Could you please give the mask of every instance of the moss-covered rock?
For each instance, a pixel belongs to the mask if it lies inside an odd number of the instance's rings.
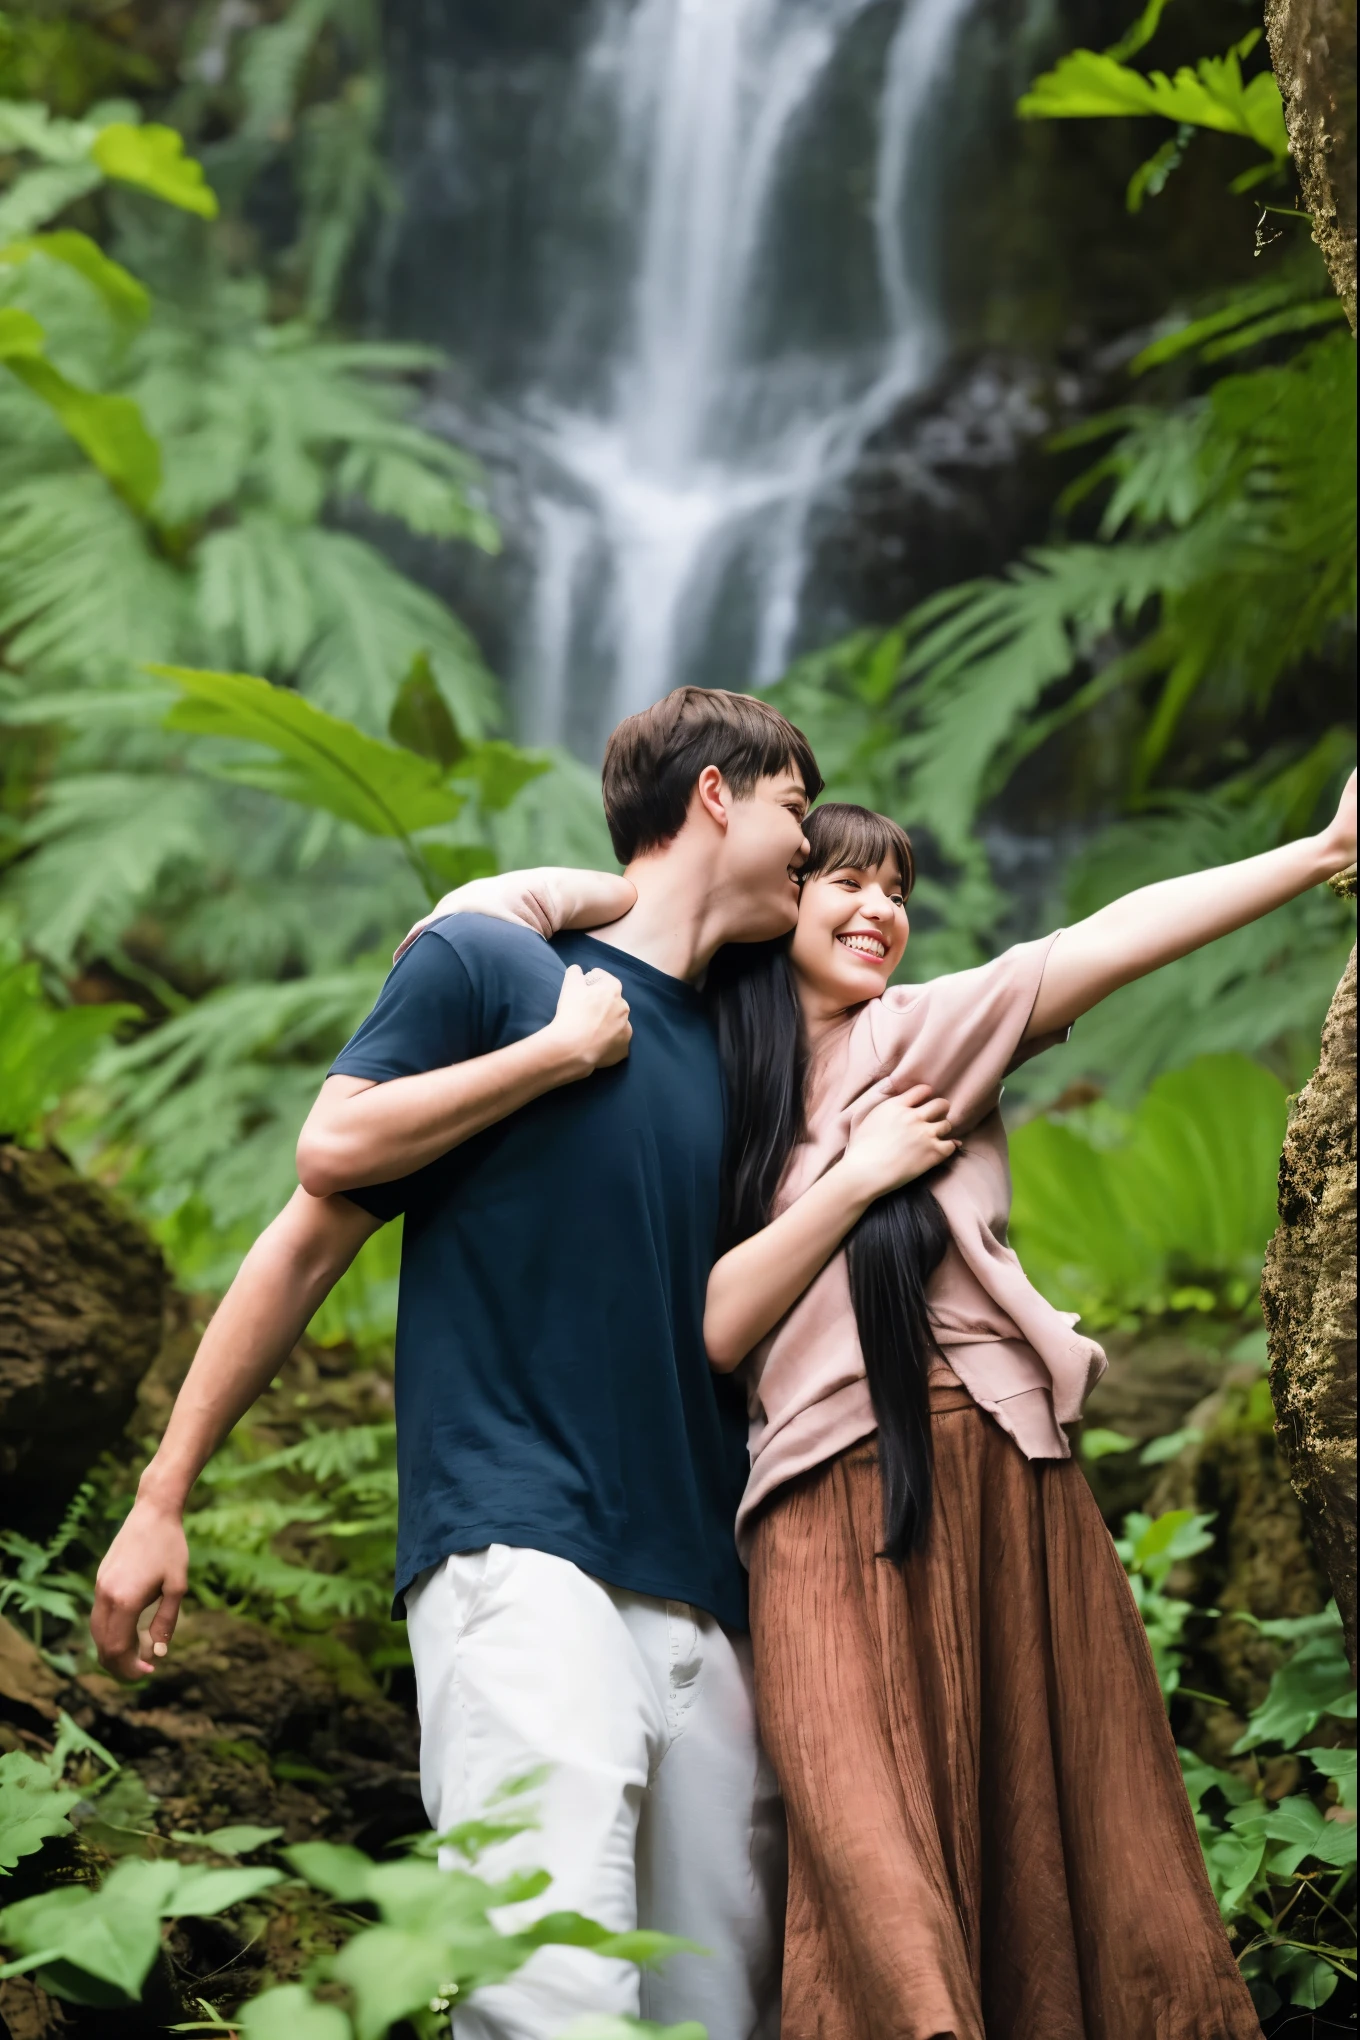
[[[0,1143],[0,1472],[5,1526],[40,1534],[53,1528],[91,1465],[119,1436],[134,1407],[137,1388],[159,1349],[168,1276],[162,1257],[145,1230],[54,1150],[35,1151]]]

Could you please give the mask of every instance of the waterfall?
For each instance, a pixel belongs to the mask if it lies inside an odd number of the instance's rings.
[[[611,724],[686,678],[735,687],[775,679],[801,641],[812,513],[853,469],[868,439],[937,365],[943,341],[932,292],[928,131],[971,0],[598,0],[570,60],[570,103],[558,126],[589,138],[591,172],[535,171],[558,244],[529,370],[500,378],[495,414],[527,492],[534,583],[515,620],[514,679],[524,735],[595,753]],[[826,282],[800,272],[799,220],[788,199],[848,51],[857,61],[852,144],[864,157],[837,197],[829,232],[862,252],[854,315],[828,336],[817,327]],[[451,153],[445,112],[437,163],[432,139],[418,177],[465,178],[472,144],[460,135]]]

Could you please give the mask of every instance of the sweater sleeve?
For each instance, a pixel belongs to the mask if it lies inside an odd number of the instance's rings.
[[[1016,945],[987,964],[918,985],[893,987],[866,1009],[862,1025],[881,1083],[885,1078],[894,1092],[922,1082],[948,1100],[955,1127],[969,1128],[994,1107],[1003,1077],[1020,1062],[1067,1037],[1065,1033],[1027,1042],[1025,1038],[1055,932],[1037,941]]]

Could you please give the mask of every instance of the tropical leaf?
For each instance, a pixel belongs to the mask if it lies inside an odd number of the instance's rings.
[[[1110,54],[1081,49],[1067,53],[1051,71],[1036,79],[1015,109],[1022,119],[1054,119],[1149,115],[1250,139],[1279,164],[1288,157],[1288,143],[1280,94],[1273,74],[1268,68],[1244,83],[1240,63],[1261,38],[1258,29],[1221,58],[1204,58],[1193,68],[1181,67],[1172,79],[1158,71],[1144,76]]]
[[[1276,1222],[1275,1189],[1278,1159],[1287,1113],[1287,1095],[1276,1077],[1246,1057],[1206,1057],[1157,1079],[1124,1127],[1103,1123],[1099,1140],[1080,1122],[1038,1118],[1017,1129],[1010,1140],[1014,1190],[1011,1238],[1030,1275],[1053,1302],[1105,1321],[1129,1311],[1166,1309],[1180,1288],[1236,1282],[1250,1289]]]
[[[102,127],[91,142],[90,156],[105,176],[139,187],[173,205],[207,219],[216,219],[219,202],[208,184],[201,163],[185,154],[182,136],[172,128],[152,123],[137,125],[116,122]]]
[[[144,658],[173,658],[189,649],[189,589],[180,573],[152,549],[144,526],[131,507],[84,465],[65,472],[61,436],[53,434],[39,473],[21,474],[7,487],[0,482],[0,632],[6,635],[11,667],[95,678]]]
[[[0,198],[0,244],[8,243],[32,233],[103,182],[102,171],[88,158],[82,161],[54,163],[24,173],[11,184]]]
[[[144,286],[122,265],[110,259],[87,235],[69,230],[29,236],[0,247],[0,266],[17,266],[34,258],[58,262],[77,273],[96,290],[110,314],[119,322],[130,327],[141,324],[149,314],[150,302]]]
[[[293,0],[282,19],[256,31],[248,40],[238,77],[245,104],[244,132],[248,137],[275,140],[290,128],[304,66],[321,32],[336,9],[335,0]]]
[[[22,1139],[31,1134],[81,1078],[109,1033],[126,1021],[140,1017],[139,1008],[111,1004],[60,1009],[52,1007],[43,996],[38,966],[0,953],[0,1135]]]
[[[69,1812],[81,1799],[81,1790],[64,1788],[49,1769],[25,1752],[16,1750],[0,1755],[0,1877],[13,1870],[21,1858],[36,1853],[50,1837],[70,1832]]]
[[[154,666],[147,670],[181,687],[189,698],[170,709],[166,725],[181,732],[259,744],[278,754],[278,762],[267,767],[233,766],[232,775],[348,820],[370,834],[405,838],[416,831],[453,820],[464,806],[461,797],[444,785],[438,766],[405,749],[370,737],[290,690],[251,675],[205,672],[190,668]]]
[[[97,948],[117,939],[168,870],[180,875],[202,867],[210,854],[206,792],[188,776],[105,772],[55,778],[25,832],[25,843],[39,854],[22,859],[12,881],[24,911],[32,947],[59,967],[69,967],[87,940]]]
[[[136,510],[146,512],[156,495],[161,479],[159,447],[146,428],[137,404],[129,397],[89,391],[69,381],[44,356],[21,347],[6,354],[6,365],[48,408],[101,473]],[[0,347],[4,346],[4,331],[0,328]]]

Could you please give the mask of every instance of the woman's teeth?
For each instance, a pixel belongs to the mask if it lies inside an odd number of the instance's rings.
[[[870,934],[855,933],[851,934],[838,934],[836,939],[848,948],[877,960],[882,960],[886,955],[886,944],[878,937]]]

